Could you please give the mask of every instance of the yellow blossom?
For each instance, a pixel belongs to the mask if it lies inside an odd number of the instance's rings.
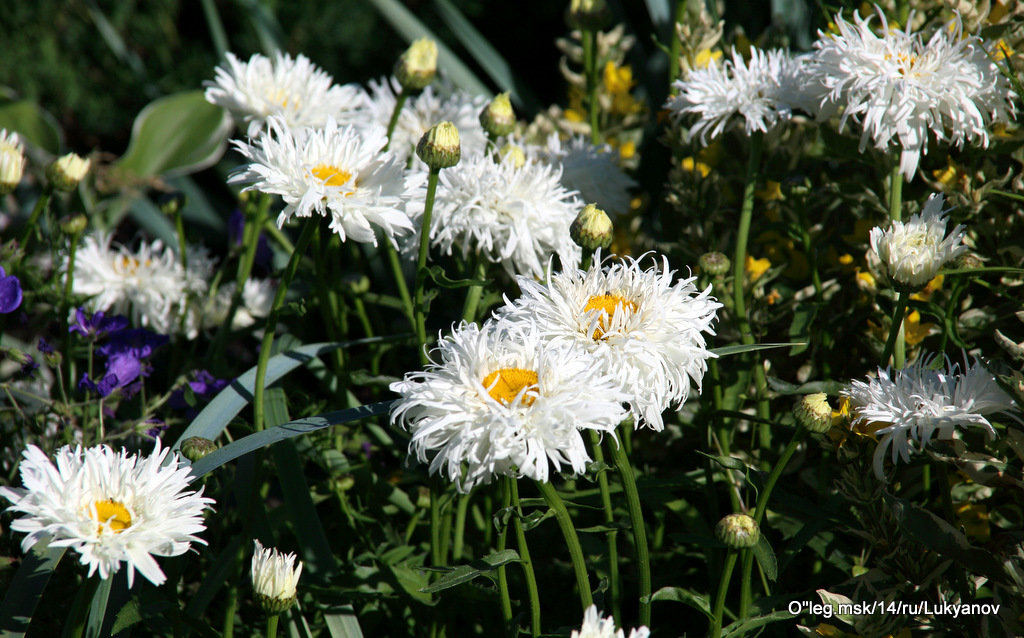
[[[1000,38],[995,44],[991,53],[992,59],[997,62],[999,62],[1012,57],[1015,55],[1015,51],[1004,39]]]
[[[919,311],[915,310],[905,316],[904,325],[904,332],[906,344],[912,347],[918,344],[931,334],[937,326],[932,323],[921,323],[921,317]]]
[[[877,291],[877,282],[873,275],[869,272],[858,269],[855,278],[858,288],[862,291],[868,293],[873,293]]]
[[[772,265],[769,259],[765,258],[761,259],[756,259],[749,255],[746,257],[745,268],[748,279],[752,282],[755,281],[763,275]]]
[[[928,301],[934,292],[942,288],[942,286],[944,279],[944,275],[939,274],[927,283],[924,289],[914,293],[909,297],[913,300],[924,301]]]
[[[773,180],[766,180],[765,187],[755,190],[755,197],[764,201],[768,201],[783,200],[783,195],[781,189],[781,183]]]
[[[838,264],[842,266],[849,266],[854,263],[854,259],[852,255],[848,253],[844,253],[837,258]]]
[[[710,49],[704,49],[696,53],[693,60],[692,67],[695,68],[706,68],[713,62],[717,62],[723,55],[721,51],[713,51]]]
[[[711,171],[711,167],[707,164],[698,160],[693,157],[684,157],[681,162],[681,169],[690,173],[699,172],[702,177],[707,177]]]
[[[628,93],[635,84],[633,80],[631,68],[628,64],[618,68],[611,60],[607,61],[603,70],[603,84],[605,91],[611,94]]]

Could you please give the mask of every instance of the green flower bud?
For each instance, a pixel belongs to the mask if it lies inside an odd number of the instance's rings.
[[[190,437],[182,442],[180,447],[182,455],[194,463],[207,455],[217,449],[216,443],[208,439],[200,437]]]
[[[421,137],[416,149],[417,155],[432,171],[453,166],[459,162],[461,155],[460,139],[458,130],[452,122],[444,121],[434,126]]]
[[[795,405],[793,411],[797,422],[811,432],[824,433],[831,429],[832,421],[832,410],[825,393],[816,393],[803,396]]]
[[[760,532],[757,523],[750,516],[740,513],[735,513],[723,517],[716,526],[715,532],[718,539],[732,549],[746,549],[756,545],[760,537]]]
[[[507,158],[511,158],[515,168],[518,169],[522,168],[526,162],[526,155],[522,148],[512,143],[507,143],[498,152],[499,161],[506,161]]]
[[[74,215],[63,218],[60,222],[60,229],[64,234],[73,236],[82,233],[86,228],[88,224],[88,218],[83,214],[79,213]]]
[[[729,272],[731,265],[729,258],[724,254],[720,252],[709,252],[700,256],[698,263],[701,271],[712,277],[717,277],[722,276]]]
[[[171,191],[161,194],[158,199],[157,203],[162,213],[172,217],[180,212],[185,206],[187,202],[187,198],[184,193],[177,191]]]
[[[516,118],[510,102],[509,92],[498,94],[482,111],[479,116],[480,125],[491,138],[506,136],[514,129]]]
[[[435,42],[428,38],[422,38],[413,42],[407,50],[401,55],[394,68],[394,75],[404,90],[418,91],[429,85],[436,75],[437,67],[438,50]]]
[[[594,204],[588,204],[580,212],[570,226],[570,236],[576,244],[585,249],[592,250],[609,247],[614,239],[613,224],[608,215]]]
[[[371,283],[368,277],[362,273],[347,273],[341,277],[341,284],[342,288],[351,294],[357,296],[362,295],[369,291]]]
[[[58,190],[65,191],[74,190],[89,171],[91,161],[83,158],[74,153],[69,153],[52,162],[46,169],[46,175],[51,185]]]

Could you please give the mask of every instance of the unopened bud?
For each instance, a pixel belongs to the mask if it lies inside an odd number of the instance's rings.
[[[158,199],[157,203],[162,213],[172,217],[177,214],[185,207],[187,200],[185,194],[179,191],[172,191],[161,194]]]
[[[734,513],[723,517],[716,526],[715,532],[718,539],[732,549],[746,549],[756,545],[760,537],[760,532],[757,523],[748,515],[740,513]]]
[[[433,170],[437,170],[454,166],[459,162],[461,155],[460,139],[458,130],[452,122],[444,121],[434,126],[421,137],[416,149],[418,157]]]
[[[369,291],[370,287],[370,280],[364,273],[347,273],[341,277],[341,285],[343,289],[356,296],[362,295]]]
[[[73,236],[82,233],[86,228],[88,224],[88,218],[83,214],[79,213],[61,219],[60,224],[60,229],[64,234]]]
[[[394,66],[394,75],[404,90],[419,91],[431,83],[436,75],[437,67],[438,50],[435,42],[428,38],[422,38],[413,42],[410,46],[400,57]]]
[[[5,130],[0,130],[0,195],[8,194],[14,190],[22,179],[26,162],[23,149],[16,133],[9,133]]]
[[[485,132],[492,138],[507,136],[514,128],[516,121],[516,117],[511,105],[509,93],[505,92],[497,95],[481,112],[479,116],[480,123]]]
[[[595,31],[603,29],[611,22],[612,16],[611,11],[605,0],[571,0],[568,15],[568,20],[571,26],[578,29]]]
[[[570,226],[570,236],[576,244],[585,249],[594,250],[610,246],[614,238],[612,222],[606,213],[594,204],[587,204],[577,216]]]
[[[217,449],[217,445],[214,441],[201,437],[191,437],[184,440],[180,447],[182,455],[194,463]]]
[[[712,277],[717,277],[725,275],[730,269],[731,263],[728,257],[719,251],[705,253],[699,257],[698,264],[701,271]]]
[[[89,171],[91,160],[83,158],[74,153],[69,153],[52,162],[46,169],[46,175],[51,185],[58,190],[65,191],[74,190]]]
[[[831,429],[832,421],[832,410],[825,393],[816,393],[803,396],[795,406],[793,411],[797,422],[811,432],[824,433]]]
[[[522,148],[512,143],[507,143],[498,152],[500,162],[509,161],[513,162],[514,168],[519,169],[525,165],[526,161],[526,155]]]

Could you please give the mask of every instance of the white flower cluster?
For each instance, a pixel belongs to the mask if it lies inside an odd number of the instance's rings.
[[[630,413],[657,432],[664,428],[661,412],[672,405],[681,406],[693,382],[699,386],[709,357],[703,333],[709,333],[719,305],[710,295],[710,289],[698,293],[691,278],[674,282],[666,264],[643,271],[638,262],[625,257],[621,263],[549,275],[547,284],[539,284],[526,277],[517,278],[524,297],[505,306],[495,319],[481,327],[466,323],[438,344],[438,359],[426,371],[410,373],[390,388],[402,396],[392,409],[392,419],[412,431],[411,451],[422,461],[430,459],[430,472],[441,472],[464,491],[497,475],[523,476],[547,482],[550,462],[558,469],[565,465],[578,474],[590,460],[581,431],[590,430],[615,435],[615,427]]]
[[[613,617],[601,618],[596,605],[592,605],[585,610],[583,623],[579,630],[572,630],[570,638],[625,638],[624,629],[616,629]],[[650,631],[646,626],[630,630],[629,638],[649,638]]]
[[[991,438],[997,434],[986,416],[1007,412],[1015,408],[1015,403],[999,386],[994,376],[977,362],[961,373],[959,364],[953,364],[947,359],[942,369],[932,369],[932,358],[920,358],[914,364],[895,372],[879,369],[877,378],[867,382],[855,381],[842,393],[849,398],[852,425],[866,425],[877,435],[883,435],[874,456],[874,473],[882,479],[886,452],[891,446],[891,459],[894,464],[900,457],[905,462],[910,461],[911,441],[917,442],[922,449],[932,438],[951,439],[957,427],[977,426],[983,428]]]
[[[217,326],[225,319],[233,287],[222,287],[214,299],[207,299],[210,279],[216,262],[202,247],[187,247],[187,269],[172,248],[157,240],[152,243],[142,242],[136,251],[121,245],[112,245],[111,237],[104,235],[89,235],[84,237],[76,255],[72,285],[74,294],[89,296],[86,306],[91,311],[112,312],[129,316],[135,325],[147,327],[161,334],[182,334],[191,339],[196,337],[200,329]],[[273,295],[269,281],[250,280],[246,286],[234,327],[250,326],[256,317],[268,316]],[[66,257],[62,269],[66,275],[68,265]]]
[[[169,448],[161,449],[158,439],[152,455],[145,457],[114,450],[105,445],[88,448],[66,446],[56,451],[56,464],[41,450],[33,445],[25,449],[20,467],[23,488],[0,487],[0,496],[13,503],[6,511],[24,514],[10,525],[12,530],[29,534],[22,540],[22,549],[27,552],[39,541],[49,537],[51,547],[68,547],[80,555],[80,563],[88,566],[90,576],[97,572],[106,580],[126,563],[129,588],[133,585],[135,570],[156,586],[167,580],[153,556],[177,556],[186,552],[192,542],[205,543],[195,535],[204,530],[203,513],[214,502],[199,491],[184,491],[192,479],[187,463],[183,464],[176,454],[167,462]]]

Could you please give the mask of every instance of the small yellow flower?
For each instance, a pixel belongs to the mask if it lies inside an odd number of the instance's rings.
[[[921,323],[921,317],[919,312],[915,310],[907,315],[904,321],[904,333],[906,344],[912,347],[917,345],[932,333],[937,326],[932,323]]]
[[[692,65],[693,68],[705,68],[722,58],[722,51],[713,51],[710,49],[703,49],[697,53],[694,57]]]
[[[682,158],[681,165],[682,170],[691,173],[699,172],[702,178],[706,178],[711,173],[711,167],[707,164],[698,160],[693,157]]]
[[[924,301],[929,301],[933,293],[942,288],[942,286],[944,279],[944,275],[939,274],[927,283],[923,289],[909,296],[913,300]]]
[[[781,183],[773,180],[767,180],[763,188],[755,190],[755,197],[763,201],[769,202],[770,201],[783,200],[783,195],[781,189]]]
[[[868,293],[873,293],[877,291],[877,282],[873,275],[869,272],[858,269],[855,278],[856,284],[861,291]]]
[[[967,536],[982,542],[986,542],[990,539],[991,533],[989,521],[989,514],[985,505],[966,503],[956,508],[956,515]]]
[[[635,84],[632,77],[631,67],[628,64],[618,68],[611,60],[607,61],[603,70],[603,85],[606,92],[613,95],[617,94],[628,93]]]
[[[748,279],[752,282],[764,275],[767,270],[772,266],[771,262],[766,258],[760,259],[756,259],[749,255],[746,257],[745,268]]]
[[[627,141],[617,146],[621,160],[627,160],[633,158],[636,154],[636,144],[632,141]]]
[[[852,265],[854,262],[854,257],[848,253],[844,253],[837,258],[838,264],[845,267]]]

